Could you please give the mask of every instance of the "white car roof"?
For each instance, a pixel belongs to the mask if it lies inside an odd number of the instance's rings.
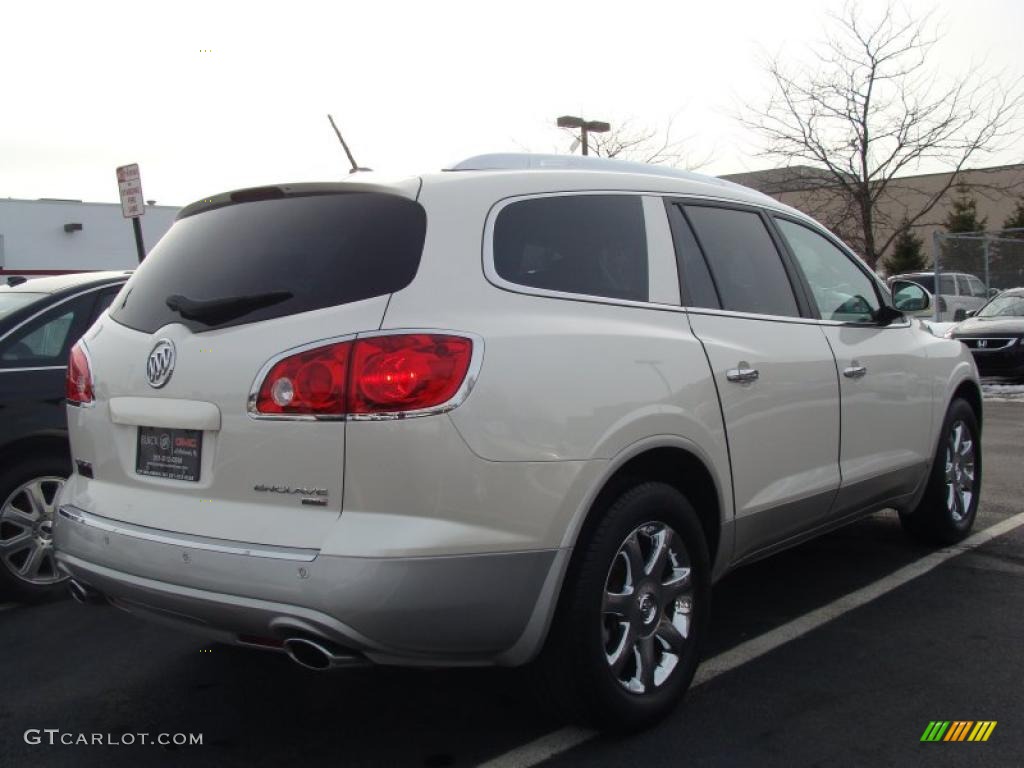
[[[345,179],[331,182],[307,182],[231,191],[205,198],[183,208],[178,215],[179,219],[206,210],[244,200],[265,190],[277,190],[284,194],[315,194],[355,188],[397,194],[412,199],[421,199],[425,187],[464,187],[475,195],[488,196],[496,200],[519,195],[561,192],[614,191],[646,192],[662,195],[694,196],[768,208],[816,224],[809,216],[760,192],[723,179],[675,168],[605,158],[564,155],[502,153],[479,155],[455,163],[439,171],[409,176],[397,176],[369,171],[355,172]]]

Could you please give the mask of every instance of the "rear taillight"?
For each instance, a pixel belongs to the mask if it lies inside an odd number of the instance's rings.
[[[316,416],[334,416],[403,413],[433,408],[449,402],[458,393],[466,378],[473,355],[473,340],[459,336],[421,333],[376,336],[332,344],[297,353],[274,363],[259,385],[253,409],[254,413],[270,415],[304,414]]]
[[[337,415],[345,413],[345,396],[348,365],[351,353],[352,342],[343,342],[306,351],[282,359],[269,370],[260,386],[256,404],[257,412],[267,414],[330,414]]]
[[[464,337],[423,334],[404,334],[383,336],[357,340],[353,352],[349,396],[349,412],[355,414],[410,411],[435,407],[449,401],[460,388],[466,376],[472,356],[473,342]]]
[[[66,398],[68,403],[78,405],[91,404],[94,400],[92,373],[88,359],[80,342],[74,345],[70,352],[66,376]]]

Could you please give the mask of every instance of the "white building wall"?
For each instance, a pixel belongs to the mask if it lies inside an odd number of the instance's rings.
[[[49,200],[0,199],[0,274],[16,274],[23,271],[48,270],[64,271],[126,269],[137,266],[138,260],[131,221],[122,217],[120,204]],[[179,208],[171,206],[147,206],[141,220],[145,250],[149,252],[171,226]],[[65,232],[65,224],[78,223],[83,227],[80,231]]]

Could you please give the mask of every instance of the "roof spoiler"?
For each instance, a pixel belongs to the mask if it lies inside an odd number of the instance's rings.
[[[419,177],[390,178],[379,174],[359,173],[355,178],[340,182],[313,182],[272,185],[234,190],[211,196],[192,203],[182,208],[176,216],[177,221],[197,214],[236,204],[277,199],[363,192],[374,192],[401,196],[417,200],[422,183]]]

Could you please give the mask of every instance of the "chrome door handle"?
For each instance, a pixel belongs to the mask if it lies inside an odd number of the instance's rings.
[[[727,380],[731,382],[743,383],[756,381],[759,377],[759,370],[748,367],[740,367],[735,369],[731,369],[726,372]]]
[[[868,372],[865,366],[858,364],[854,360],[854,364],[844,369],[843,374],[845,377],[854,379],[863,377]]]

